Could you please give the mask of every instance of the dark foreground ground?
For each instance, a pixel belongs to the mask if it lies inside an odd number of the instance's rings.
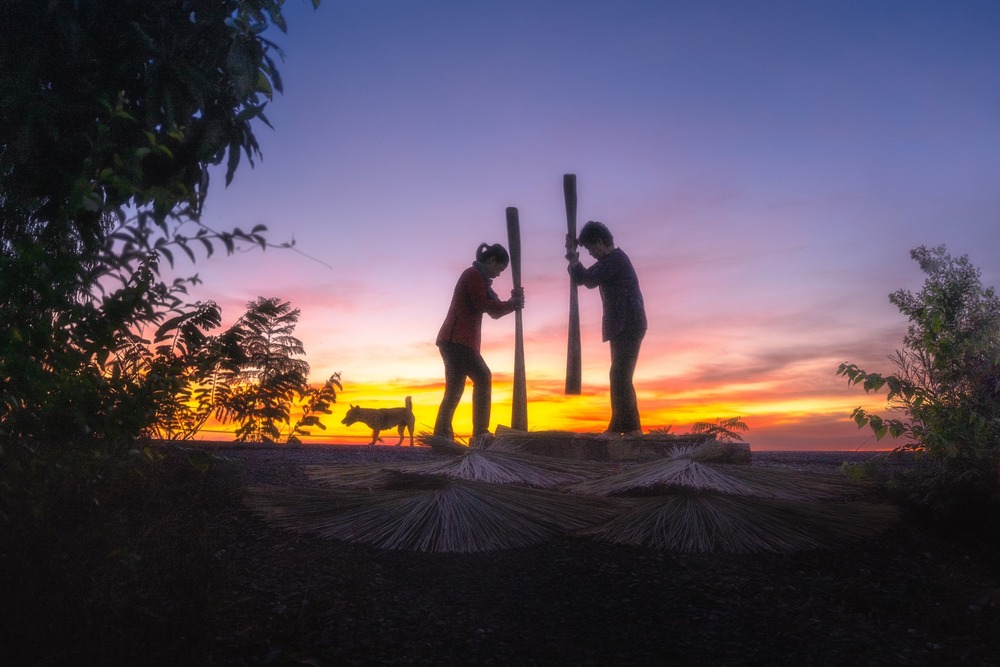
[[[106,635],[98,641],[84,629],[23,628],[0,644],[0,664],[82,664],[82,656],[113,664],[302,665],[1000,665],[1000,552],[989,536],[927,528],[906,519],[883,535],[837,549],[786,555],[677,554],[570,539],[535,547],[483,554],[431,554],[387,551],[286,532],[269,526],[236,501],[208,516],[202,530],[208,564],[192,559],[193,567],[208,567],[207,590],[178,590],[177,595],[198,598],[187,608],[150,599],[114,624],[125,628],[115,633],[95,618],[91,632]],[[308,484],[299,467],[305,464],[424,458],[435,454],[424,448],[299,447],[295,448],[229,448],[212,451],[240,473],[243,483]],[[844,456],[754,453],[754,464],[835,467]],[[200,618],[196,628],[174,617],[185,611]],[[62,640],[41,645],[40,637],[62,636]],[[35,609],[25,615],[35,619],[47,616]],[[164,638],[149,627],[167,628]]]

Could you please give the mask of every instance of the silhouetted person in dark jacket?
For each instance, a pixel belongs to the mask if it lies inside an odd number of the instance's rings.
[[[611,355],[610,388],[612,416],[604,435],[609,437],[642,435],[642,428],[633,381],[633,377],[642,341],[648,327],[643,299],[635,271],[628,257],[620,248],[616,248],[610,230],[601,222],[589,221],[582,228],[577,240],[567,235],[567,250],[568,270],[574,282],[590,288],[599,287],[603,307],[602,340],[610,342]],[[584,247],[598,261],[589,268],[584,267],[579,260],[577,245]]]

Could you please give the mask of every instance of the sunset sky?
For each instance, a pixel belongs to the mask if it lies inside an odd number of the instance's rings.
[[[915,246],[946,244],[953,255],[967,254],[990,286],[1000,282],[1000,3],[949,1],[744,2],[633,0],[327,0],[315,12],[307,0],[286,3],[287,34],[269,34],[286,52],[281,71],[285,87],[266,112],[275,129],[257,128],[264,158],[253,170],[245,163],[228,189],[218,173],[208,199],[204,223],[216,228],[265,224],[274,243],[294,240],[298,252],[271,249],[199,261],[195,269],[204,282],[191,297],[217,300],[229,324],[258,296],[280,297],[302,310],[298,327],[316,383],[340,370],[344,385],[325,437],[351,443],[369,435],[363,426],[340,425],[349,403],[386,408],[413,396],[418,431],[430,431],[442,393],[443,366],[434,342],[458,276],[471,262],[479,242],[507,242],[504,209],[516,205],[521,221],[529,429],[599,431],[607,425],[609,350],[600,339],[600,296],[581,288],[584,396],[563,397],[569,288],[562,245],[566,226],[562,174],[578,174],[579,222],[603,220],[636,266],[650,322],[635,378],[644,427],[687,432],[695,421],[741,416],[750,428],[747,439],[754,449],[877,449],[893,443],[876,443],[848,419],[857,405],[883,406],[834,374],[844,360],[872,370],[892,370],[886,357],[899,347],[907,324],[886,296],[896,289],[920,290],[924,276],[908,254]],[[484,320],[484,355],[494,374],[492,426],[509,423],[514,319]],[[456,433],[467,434],[471,427],[471,385],[456,415]],[[493,283],[503,297],[511,289],[509,270]]]

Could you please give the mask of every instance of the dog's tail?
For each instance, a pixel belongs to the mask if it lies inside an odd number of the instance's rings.
[[[405,407],[408,412],[412,413],[412,401],[411,396],[407,396],[405,399]]]

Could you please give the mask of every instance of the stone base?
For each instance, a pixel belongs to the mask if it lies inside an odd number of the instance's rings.
[[[694,456],[699,460],[721,463],[750,463],[751,451],[748,442],[723,442],[697,435],[646,434],[627,438],[605,439],[596,434],[559,431],[518,431],[502,425],[497,428],[495,441],[489,448],[498,451],[517,451],[535,455],[576,460],[607,461],[638,461],[651,460],[668,456],[679,448],[694,448]]]

